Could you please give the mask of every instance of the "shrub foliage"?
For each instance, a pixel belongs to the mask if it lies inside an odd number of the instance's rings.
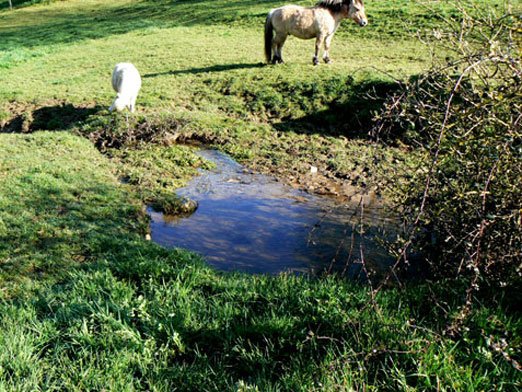
[[[397,266],[408,260],[408,253],[420,249],[427,255],[436,275],[465,276],[471,281],[468,297],[483,283],[501,285],[520,284],[522,239],[521,207],[522,203],[522,135],[521,130],[522,114],[521,18],[509,5],[501,11],[461,9],[459,20],[447,20],[449,29],[434,31],[434,48],[451,53],[442,64],[434,65],[430,71],[408,82],[401,91],[391,97],[378,117],[374,132],[375,137],[389,141],[406,140],[409,145],[426,153],[426,159],[418,175],[411,179],[406,186],[396,188],[396,196],[406,205],[404,215],[407,222],[408,232],[400,242]]]

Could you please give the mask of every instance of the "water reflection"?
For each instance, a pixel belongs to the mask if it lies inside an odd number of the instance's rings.
[[[213,266],[224,271],[238,270],[252,273],[307,272],[317,273],[327,270],[343,272],[352,277],[361,276],[362,255],[367,266],[382,273],[393,260],[375,240],[380,228],[393,226],[393,221],[384,217],[378,202],[370,197],[363,198],[364,241],[354,228],[359,228],[361,223],[361,212],[359,200],[351,205],[341,204],[328,197],[311,195],[278,182],[272,177],[247,172],[243,167],[224,154],[211,150],[202,150],[200,155],[216,163],[216,169],[203,172],[186,187],[179,190],[178,194],[198,201],[199,206],[195,213],[187,217],[167,216],[149,209],[151,220],[151,235],[153,240],[165,246],[187,248],[199,253]]]

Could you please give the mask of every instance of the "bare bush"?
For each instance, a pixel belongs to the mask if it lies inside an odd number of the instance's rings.
[[[508,4],[502,11],[460,7],[460,19],[447,20],[447,28],[433,32],[430,44],[434,51],[447,54],[444,64],[434,65],[430,71],[413,79],[389,100],[378,117],[373,133],[376,138],[390,142],[400,139],[425,152],[426,160],[416,175],[406,185],[395,188],[396,198],[402,202],[407,231],[397,248],[397,268],[408,262],[408,253],[420,250],[427,256],[436,275],[466,277],[470,282],[467,294],[467,304],[481,284],[507,286],[521,283],[522,221],[521,215],[522,195],[522,92],[521,39],[522,26],[520,14]]]

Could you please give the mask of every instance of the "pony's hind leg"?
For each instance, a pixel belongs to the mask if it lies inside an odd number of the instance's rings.
[[[329,52],[330,46],[333,36],[334,35],[331,35],[327,36],[324,42],[324,51],[323,58],[324,62],[328,64],[331,63],[331,60],[329,56]]]
[[[275,38],[274,36],[273,49],[274,54],[273,61],[272,59],[273,64],[280,63],[284,63],[282,56],[282,48],[287,38],[287,34],[283,33],[276,33]]]
[[[317,36],[315,43],[315,53],[313,59],[313,65],[315,65],[315,66],[319,64],[319,58],[318,58],[320,47],[324,40],[324,38],[321,34],[320,36]]]

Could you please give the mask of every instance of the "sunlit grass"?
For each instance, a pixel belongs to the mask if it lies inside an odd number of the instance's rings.
[[[109,33],[105,30],[98,39],[84,39],[56,44],[50,53],[3,70],[0,74],[0,96],[5,102],[15,101],[20,105],[27,101],[42,106],[55,106],[57,101],[103,109],[109,106],[114,96],[110,82],[110,74],[115,63],[122,61],[134,62],[142,74],[143,86],[138,99],[139,114],[152,115],[168,113],[172,116],[188,119],[192,122],[191,132],[214,134],[219,140],[222,129],[228,134],[220,145],[235,157],[262,169],[268,164],[296,159],[282,151],[280,146],[271,146],[273,139],[263,123],[305,117],[316,112],[330,110],[332,101],[339,101],[335,94],[340,91],[344,93],[353,87],[343,85],[348,77],[357,81],[403,79],[428,67],[429,53],[413,39],[405,37],[392,41],[365,37],[363,29],[357,29],[347,23],[346,29],[352,29],[354,34],[338,34],[331,51],[334,63],[328,66],[312,67],[311,60],[313,42],[290,38],[285,50],[287,64],[277,67],[263,66],[262,17],[253,25],[220,25],[215,23],[174,26],[176,19],[165,18],[148,27],[137,27],[128,32]],[[316,95],[310,105],[297,110],[298,96],[292,89],[299,90],[304,82],[311,91],[324,83],[328,86],[322,95]],[[74,2],[51,5],[56,12],[87,12]],[[330,158],[323,156],[311,156],[297,163],[296,174],[313,160],[319,163]],[[239,116],[237,129],[223,128],[223,122]],[[305,120],[301,126],[303,131],[315,130],[320,120],[311,125]],[[225,92],[229,85],[244,86],[236,95]],[[329,114],[330,119],[338,112],[348,112],[354,109],[348,106]],[[246,92],[259,105],[253,106],[242,96]],[[20,10],[35,16],[39,7]],[[274,110],[274,102],[281,107],[280,112],[269,114],[267,110]],[[262,151],[261,160],[254,162],[256,155],[251,151]],[[88,2],[83,6],[87,9],[99,3]],[[105,5],[109,16],[113,6]],[[339,161],[334,167],[343,167]],[[318,140],[318,144],[330,142]],[[279,92],[283,85],[286,91]]]
[[[327,78],[337,74],[353,74],[361,79],[368,74],[374,74],[382,78],[388,73],[398,78],[419,72],[426,67],[429,56],[424,48],[412,40],[397,43],[393,48],[388,43],[354,37],[338,37],[330,52],[335,64],[315,68],[311,66],[313,42],[291,39],[285,47],[285,54],[288,64],[280,67],[263,67],[261,30],[226,27],[219,28],[198,26],[147,30],[119,35],[79,44],[61,46],[54,52],[23,63],[15,68],[3,70],[0,75],[1,97],[7,100],[14,99],[18,101],[45,100],[65,98],[72,103],[93,102],[105,103],[109,106],[113,93],[110,83],[110,74],[115,63],[128,60],[136,65],[143,77],[143,84],[138,103],[147,110],[154,110],[183,108],[190,109],[197,99],[205,100],[205,93],[212,94],[202,82],[209,78],[245,77],[250,78],[254,76],[269,83],[275,78],[289,79],[322,77]]]
[[[406,78],[427,68],[430,54],[412,38],[405,36],[392,42],[365,35],[364,31],[346,21],[344,28],[353,33],[336,36],[331,52],[334,63],[328,66],[313,67],[310,60],[314,42],[290,38],[285,48],[287,64],[275,67],[263,65],[262,18],[255,12],[276,3],[257,4],[252,11],[245,2],[235,2],[239,13],[253,16],[253,23],[219,24],[220,13],[209,16],[211,23],[196,22],[188,24],[177,19],[178,5],[165,8],[166,15],[174,14],[172,18],[154,12],[146,17],[141,14],[143,5],[126,2],[118,3],[122,8],[131,7],[145,26],[133,26],[135,19],[128,17],[110,34],[109,21],[122,13],[112,4],[90,1],[80,5],[73,1],[46,7],[36,7],[19,10],[37,23],[53,26],[73,14],[89,17],[91,6],[94,14],[99,16],[104,9],[107,16],[91,20],[95,27],[89,29],[94,36],[98,29],[99,37],[76,36],[75,21],[61,27],[71,39],[60,37],[58,32],[51,31],[49,37],[42,36],[42,44],[47,38],[53,42],[50,46],[44,46],[35,41],[36,48],[48,48],[49,53],[9,66],[0,73],[0,109],[9,114],[9,101],[15,101],[22,109],[25,102],[35,106],[52,107],[65,101],[73,105],[92,107],[102,112],[115,96],[109,81],[114,64],[123,61],[133,62],[141,72],[143,84],[138,100],[138,113],[146,116],[167,114],[188,120],[190,133],[202,134],[218,141],[217,146],[258,170],[272,170],[278,165],[291,168],[296,176],[313,162],[325,168],[333,157],[308,155],[311,149],[304,149],[298,158],[287,154],[283,144],[273,145],[269,124],[304,118],[299,130],[295,125],[289,127],[299,132],[317,131],[316,127],[331,128],[330,121],[340,112],[350,123],[351,131],[364,134],[365,130],[353,129],[353,124],[371,119],[367,109],[363,119],[348,118],[354,107],[338,94],[364,95],[366,90],[345,83],[349,78],[360,84],[369,80],[380,82]],[[296,143],[307,145],[335,144],[334,140],[313,140],[294,137]],[[299,108],[299,93],[304,88],[314,94],[309,103]],[[373,147],[358,145],[353,149],[368,149],[364,155],[371,154]],[[324,112],[328,121],[323,125],[317,112]],[[349,167],[341,162],[333,162],[333,168]],[[239,91],[228,93],[229,86],[240,86]],[[226,124],[229,118],[238,125],[231,129]],[[306,118],[310,115],[317,116],[312,125]],[[208,12],[198,2],[193,8]],[[350,172],[343,171],[338,173],[345,178]],[[315,95],[316,86],[323,93]],[[9,19],[7,12],[3,17]]]
[[[311,66],[312,41],[289,40],[285,48],[286,65],[262,66],[262,24],[267,11],[283,2],[242,0],[190,1],[70,0],[0,11],[0,126],[17,119],[35,134],[0,134],[0,390],[188,390],[230,391],[399,390],[515,390],[520,387],[518,372],[508,358],[520,361],[520,318],[500,293],[483,295],[455,339],[445,335],[447,323],[459,316],[463,290],[455,281],[413,286],[403,290],[384,290],[372,301],[367,288],[334,277],[258,276],[216,273],[198,257],[184,250],[167,250],[145,240],[147,223],[142,204],[162,181],[170,194],[203,164],[188,147],[148,145],[99,153],[89,140],[64,130],[81,130],[86,137],[115,122],[130,133],[128,124],[180,125],[179,134],[209,141],[259,170],[308,170],[310,160],[347,181],[363,172],[390,179],[391,168],[406,171],[416,158],[411,152],[369,144],[364,123],[385,93],[393,91],[394,79],[403,80],[429,67],[430,53],[409,33],[438,26],[437,14],[412,1],[366,1],[370,25],[363,30],[346,20],[332,43],[333,65]],[[109,81],[113,65],[121,61],[135,62],[144,79],[136,116],[111,116],[105,111],[114,97]],[[427,2],[448,17],[454,14],[452,2]],[[376,101],[365,101],[365,92],[381,93]],[[475,1],[491,8],[500,1]],[[40,132],[29,125],[35,125],[55,132]],[[107,132],[122,130],[108,127]]]

